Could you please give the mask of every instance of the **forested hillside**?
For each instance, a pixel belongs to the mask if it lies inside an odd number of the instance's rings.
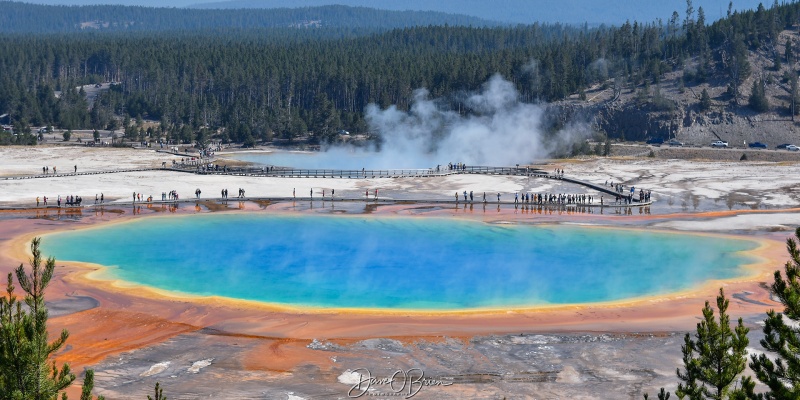
[[[374,8],[388,10],[403,10],[436,11],[469,15],[514,24],[548,23],[604,25],[619,25],[628,20],[653,21],[659,18],[667,19],[674,9],[683,7],[685,0],[642,1],[638,0],[560,0],[556,2],[549,0],[496,0],[492,1],[480,0],[342,0],[234,0],[204,1],[198,0],[189,7],[210,9],[308,7],[336,4]],[[717,20],[725,16],[725,12],[728,2],[724,0],[693,0],[695,7],[705,7],[709,22]],[[756,9],[760,0],[734,0],[733,5],[736,10]]]
[[[332,140],[339,129],[365,133],[364,110],[369,103],[408,109],[415,89],[424,87],[455,111],[470,113],[462,94],[478,89],[491,75],[500,74],[514,83],[523,101],[558,101],[590,88],[605,87],[619,95],[623,90],[640,92],[640,107],[666,111],[676,105],[659,94],[658,87],[665,76],[682,70],[681,85],[695,86],[713,79],[730,88],[720,99],[735,107],[746,102],[740,88],[753,71],[747,57],[753,52],[767,52],[779,64],[794,66],[797,45],[777,41],[780,30],[797,28],[800,5],[794,3],[736,14],[710,25],[706,23],[703,10],[690,7],[681,15],[676,13],[664,23],[629,23],[613,28],[594,29],[544,25],[484,28],[445,26],[413,27],[356,37],[313,39],[294,36],[290,28],[226,30],[196,30],[163,35],[143,32],[120,34],[0,35],[0,113],[6,113],[21,128],[51,124],[66,128],[114,128],[119,117],[160,119],[162,129],[152,133],[185,141],[217,135],[223,140],[251,143],[276,137],[292,139],[309,135],[312,142]],[[74,88],[82,84],[111,81],[120,83],[94,101],[92,109]],[[797,98],[796,72],[788,74],[794,93]],[[133,127],[127,128],[130,138],[140,135]]]
[[[337,35],[381,31],[404,27],[436,25],[485,26],[497,26],[499,23],[468,16],[433,12],[407,11],[391,11],[360,7],[331,6],[261,10],[248,9],[208,10],[107,5],[75,6],[48,6],[9,1],[0,1],[0,33],[62,33],[88,31],[117,32],[192,31],[214,29],[252,29],[282,27],[311,28],[325,27],[338,29],[316,33]]]

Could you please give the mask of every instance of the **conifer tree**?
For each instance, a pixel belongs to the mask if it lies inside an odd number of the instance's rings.
[[[64,329],[56,340],[49,342],[47,328],[48,313],[44,300],[44,293],[53,275],[56,260],[49,258],[43,263],[39,247],[40,239],[35,237],[31,244],[31,252],[33,256],[30,262],[30,275],[21,264],[15,271],[16,278],[25,294],[22,303],[16,296],[11,272],[8,276],[6,295],[0,298],[0,400],[48,400],[57,398],[60,393],[63,400],[67,398],[63,392],[75,379],[75,375],[71,372],[68,364],[58,367],[55,362],[51,362],[52,356],[62,348],[68,337],[68,332]],[[93,383],[93,371],[87,371],[82,399],[90,400]]]
[[[731,329],[729,316],[726,312],[730,302],[725,297],[724,292],[721,287],[716,302],[719,315],[718,322],[714,317],[714,311],[707,300],[703,312],[703,319],[697,326],[697,330],[694,341],[688,332],[685,337],[685,343],[682,347],[684,364],[684,371],[677,370],[678,377],[683,382],[679,384],[676,393],[680,398],[687,396],[691,399],[702,399],[707,398],[720,400],[738,390],[731,387],[735,382],[739,374],[744,370],[746,363],[746,348],[749,343],[747,336],[749,329],[744,326],[740,317],[735,328]],[[742,383],[742,387],[752,386],[751,382],[745,378]]]
[[[764,85],[764,81],[761,79],[756,79],[753,83],[751,94],[749,98],[749,106],[754,110],[760,112],[766,112],[769,108],[769,103],[766,96]]]
[[[693,339],[691,333],[686,333],[682,347],[684,370],[678,369],[677,375],[681,381],[675,393],[679,399],[700,400],[710,399],[717,400],[727,399],[742,400],[755,398],[754,389],[755,384],[748,376],[737,381],[739,374],[744,371],[746,364],[746,348],[749,343],[747,336],[749,329],[743,326],[743,321],[740,317],[737,324],[732,330],[727,312],[729,303],[721,287],[716,302],[719,315],[715,320],[714,310],[707,300],[703,309],[703,320],[697,324],[697,329]],[[667,400],[670,394],[662,388],[658,396],[659,400]],[[645,394],[645,399],[650,398]]]
[[[701,93],[701,97],[699,105],[701,111],[706,111],[710,109],[712,105],[712,101],[708,92],[707,89],[704,88]]]
[[[163,395],[163,388],[160,387],[160,383],[158,381],[155,386],[154,395],[156,397],[152,397],[148,395],[147,398],[149,400],[167,400],[167,397]]]
[[[774,272],[774,282],[771,287],[773,291],[784,307],[783,312],[768,311],[763,330],[766,337],[759,342],[768,351],[775,354],[773,360],[764,354],[751,356],[751,361],[749,365],[758,380],[764,384],[770,389],[764,394],[763,399],[795,399],[800,398],[800,328],[797,324],[800,319],[800,250],[798,250],[798,241],[800,241],[800,227],[795,230],[795,237],[787,239],[787,249],[791,259],[785,263],[784,277],[779,270]]]

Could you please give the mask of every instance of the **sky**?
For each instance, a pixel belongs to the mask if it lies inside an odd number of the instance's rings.
[[[626,20],[648,22],[655,21],[658,17],[665,21],[677,10],[682,18],[686,8],[685,0],[501,0],[488,1],[483,0],[290,0],[109,0],[28,0],[33,3],[68,5],[111,4],[136,5],[158,7],[182,7],[232,3],[238,6],[255,4],[265,8],[280,7],[313,6],[331,4],[342,4],[392,10],[427,10],[470,15],[486,19],[511,23],[556,22],[575,24],[586,22],[594,25],[603,23],[610,24],[621,24]],[[693,0],[694,9],[703,7],[708,21],[713,21],[726,15],[729,0]],[[759,5],[760,0],[734,0],[734,9],[754,9]],[[765,5],[769,6],[773,1],[767,0]]]

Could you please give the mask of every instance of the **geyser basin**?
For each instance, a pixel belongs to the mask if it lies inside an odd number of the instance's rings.
[[[436,167],[436,163],[431,156],[418,155],[413,157],[409,156],[394,156],[390,154],[373,152],[365,150],[353,151],[342,148],[336,148],[328,151],[314,152],[286,151],[279,151],[261,152],[257,151],[249,152],[226,154],[225,157],[256,164],[269,165],[299,169],[316,169],[359,170],[400,169],[427,169]]]
[[[611,301],[680,291],[701,285],[708,280],[733,278],[748,273],[742,266],[755,261],[740,252],[757,248],[756,242],[707,236],[571,226],[500,225],[445,219],[321,216],[282,216],[259,214],[220,214],[192,216],[147,218],[125,223],[46,235],[42,242],[44,253],[63,261],[82,261],[109,266],[102,278],[118,279],[167,290],[198,295],[213,295],[294,306],[361,308],[445,310],[522,307]]]

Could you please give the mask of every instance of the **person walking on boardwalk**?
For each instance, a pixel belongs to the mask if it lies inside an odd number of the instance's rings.
[[[74,173],[77,173],[77,165],[75,165],[74,168]]]
[[[465,191],[463,193],[465,203],[467,200],[467,192]]]
[[[311,188],[310,191],[310,198],[313,199],[313,188]]]
[[[375,189],[375,200],[379,199],[378,198],[378,189]]]
[[[335,189],[332,189],[331,192],[331,199],[333,199],[335,194]]]
[[[133,192],[133,201],[135,204],[136,200],[136,192]]]
[[[43,196],[43,204],[46,208],[47,206],[47,197],[45,196]]]
[[[488,202],[486,200],[486,192],[483,192],[483,201],[484,203]]]
[[[458,203],[459,195],[458,197],[458,192],[456,192],[455,195],[455,199],[456,203]]]
[[[469,194],[470,202],[473,202],[473,191],[470,191]]]
[[[501,196],[499,192],[497,194],[497,201],[499,204]]]
[[[39,208],[40,198],[38,195],[36,198],[36,205],[38,209],[38,206]]]
[[[296,188],[293,188],[293,199],[296,198]]]
[[[102,192],[100,195],[100,203],[103,203],[104,201],[104,195]]]

